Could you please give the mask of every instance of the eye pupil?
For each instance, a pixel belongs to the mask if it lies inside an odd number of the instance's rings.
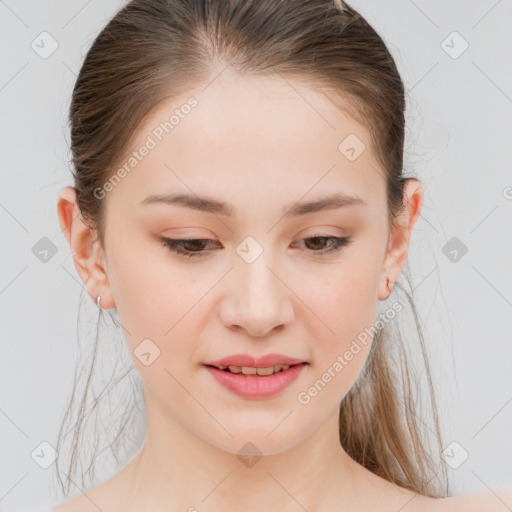
[[[316,237],[312,237],[308,240],[313,241],[313,242],[314,247],[316,245],[324,246],[325,245],[325,241],[327,238],[328,237],[317,236]],[[317,249],[322,247],[316,247]],[[320,243],[317,242],[320,241]]]
[[[199,249],[199,250],[203,248],[205,240],[199,239],[195,239],[187,241],[186,242],[186,243],[191,245],[193,249]]]

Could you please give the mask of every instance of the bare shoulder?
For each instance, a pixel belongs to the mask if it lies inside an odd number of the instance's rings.
[[[94,503],[89,501],[85,495],[79,495],[74,497],[66,499],[66,500],[56,505],[50,510],[47,512],[86,512],[94,510],[92,509],[98,510]]]
[[[425,512],[510,512],[512,509],[512,491],[505,489],[499,489],[492,491],[486,491],[470,494],[437,499],[432,499],[430,503],[431,507],[425,508]]]
[[[512,512],[512,489],[504,488],[464,495],[454,496],[443,498],[435,498],[419,494],[418,492],[394,486],[388,488],[388,492],[383,492],[380,497],[381,509],[384,503],[387,510],[399,510],[403,512]]]
[[[68,498],[55,506],[47,512],[93,512],[113,510],[124,510],[115,497],[123,496],[117,483],[118,475],[110,479],[73,497]],[[126,487],[124,492],[126,495]]]
[[[103,511],[107,512],[132,510],[130,500],[129,491],[133,489],[132,470],[133,464],[137,462],[135,456],[123,467],[105,480],[93,487],[86,490],[55,505],[49,512],[96,512]]]
[[[102,484],[85,492],[70,498],[54,506],[49,512],[90,512],[128,510],[122,498],[123,494],[118,489],[108,485]]]

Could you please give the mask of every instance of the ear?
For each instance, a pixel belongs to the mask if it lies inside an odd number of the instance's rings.
[[[420,181],[415,178],[408,178],[404,184],[404,199],[405,207],[403,211],[396,220],[396,225],[391,229],[384,263],[381,276],[381,281],[379,285],[378,300],[386,300],[390,296],[390,291],[387,287],[387,280],[389,277],[390,289],[395,284],[407,260],[409,245],[413,228],[421,212],[423,204],[423,189]]]
[[[57,212],[60,225],[70,247],[75,267],[95,305],[97,297],[101,297],[100,307],[107,309],[115,307],[115,302],[110,289],[105,262],[104,252],[100,242],[97,238],[97,232],[85,224],[76,201],[76,193],[73,187],[68,186],[59,193],[57,205]]]

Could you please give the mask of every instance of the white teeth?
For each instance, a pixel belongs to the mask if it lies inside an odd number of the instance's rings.
[[[278,365],[264,368],[247,367],[229,366],[229,372],[237,374],[243,373],[245,375],[252,375],[256,374],[264,376],[270,375],[278,372],[282,370],[286,370],[291,367],[288,365]],[[219,366],[219,370],[224,370],[228,368],[227,366]]]
[[[269,367],[265,368],[258,368],[257,370],[257,374],[260,375],[270,375],[277,372],[278,371],[274,368],[276,367]]]

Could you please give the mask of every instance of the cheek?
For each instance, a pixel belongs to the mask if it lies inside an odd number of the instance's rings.
[[[306,307],[310,309],[309,316],[304,312],[301,318],[310,318],[316,326],[314,332],[320,335],[319,338],[326,347],[340,347],[364,329],[373,325],[375,321],[377,310],[377,295],[378,273],[370,271],[373,267],[360,260],[357,265],[333,267],[329,270],[329,275],[323,279],[314,276],[302,281],[301,288],[298,292],[299,297],[303,298]]]
[[[376,285],[378,278],[377,272],[368,272],[369,268],[375,268],[375,262],[361,261],[351,266],[340,266],[338,274],[332,266],[329,281],[303,281],[298,296],[307,298],[306,305],[301,305],[301,318],[307,320],[306,330],[311,333],[314,343],[311,347],[313,364],[314,378],[326,382],[334,382],[329,387],[332,393],[341,399],[353,385],[365,363],[373,340],[373,328],[377,313]]]
[[[161,276],[149,277],[146,272],[142,274],[132,273],[130,278],[143,285],[124,289],[123,304],[125,308],[124,313],[129,332],[124,335],[133,360],[145,384],[158,399],[171,413],[176,414],[190,407],[190,400],[182,386],[193,379],[199,363],[197,357],[197,343],[202,329],[201,320],[202,303],[198,299],[207,293],[207,289],[191,283],[184,284],[162,280]]]
[[[308,318],[307,330],[311,340],[310,351],[312,364],[309,368],[310,376],[305,387],[299,391],[297,398],[299,403],[313,408],[317,411],[331,411],[333,407],[338,408],[340,403],[354,385],[366,362],[373,340],[373,331],[370,327],[374,325],[376,310],[372,281],[365,276],[360,280],[357,276],[353,275],[333,279],[329,285],[311,295],[311,308],[317,316],[313,315],[305,307],[302,318]]]
[[[179,340],[186,336],[190,337],[192,332],[199,327],[193,322],[196,303],[208,291],[204,289],[208,283],[200,283],[191,272],[185,272],[176,265],[166,262],[165,254],[158,253],[158,249],[149,253],[143,249],[127,251],[116,245],[119,254],[113,254],[112,272],[109,271],[109,280],[116,302],[118,313],[125,329],[124,336],[132,353],[141,342],[147,338],[153,341],[163,353],[172,340]],[[186,345],[175,342],[173,350]]]

